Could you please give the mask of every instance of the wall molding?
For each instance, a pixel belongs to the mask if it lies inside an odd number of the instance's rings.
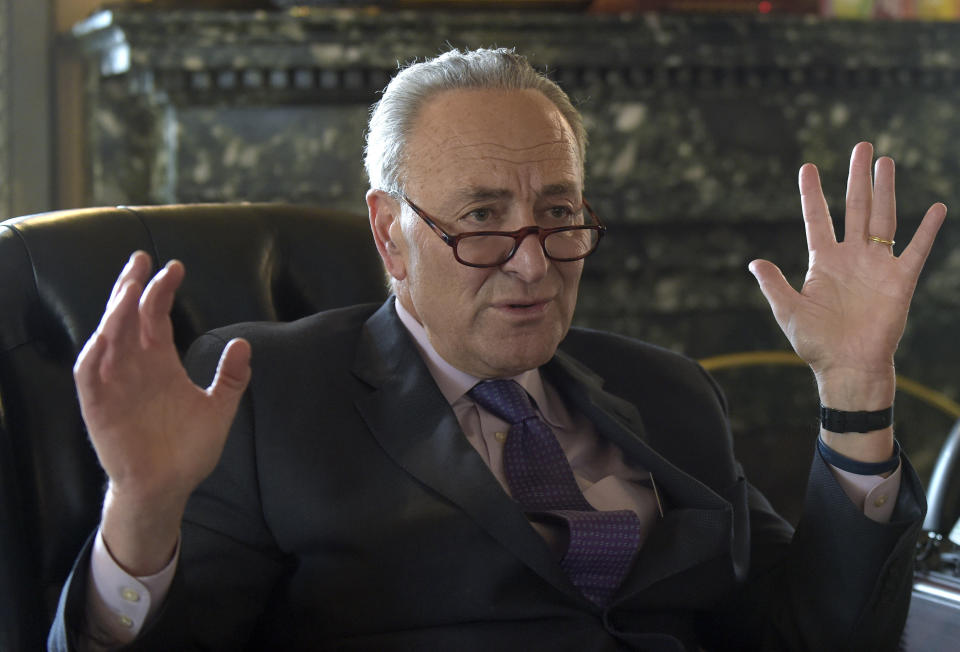
[[[960,80],[960,59],[952,45],[960,41],[960,23],[839,21],[808,17],[786,17],[667,15],[574,15],[564,12],[372,12],[314,9],[293,12],[182,11],[160,12],[104,10],[79,23],[72,31],[105,76],[127,75],[135,88],[189,94],[197,98],[221,96],[225,98],[283,92],[292,98],[342,95],[346,100],[370,97],[385,84],[400,63],[435,54],[437,42],[464,48],[505,44],[518,47],[538,67],[548,69],[557,81],[573,87],[608,83],[627,87],[696,88],[822,87],[827,88],[953,88]],[[376,41],[376,48],[357,45]]]

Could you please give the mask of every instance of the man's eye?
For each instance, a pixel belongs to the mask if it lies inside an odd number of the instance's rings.
[[[479,208],[471,211],[462,217],[461,220],[474,223],[483,223],[489,221],[493,213],[488,208]]]
[[[553,219],[566,221],[571,219],[575,213],[571,209],[565,206],[556,206],[550,208],[548,212]]]

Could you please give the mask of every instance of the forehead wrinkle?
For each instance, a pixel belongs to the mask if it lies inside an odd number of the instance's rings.
[[[546,147],[556,147],[573,148],[573,144],[567,139],[562,137],[557,139],[535,144],[536,145],[512,147],[506,144],[493,141],[484,141],[473,143],[463,143],[462,139],[456,138],[461,144],[449,146],[449,150],[454,150],[487,147],[505,150],[509,152],[532,152],[538,149]]]
[[[486,156],[478,156],[476,157],[471,157],[466,160],[479,160],[512,164],[519,163],[513,159],[500,157]],[[525,159],[522,164],[539,164],[566,159],[562,156],[551,156],[537,159]]]

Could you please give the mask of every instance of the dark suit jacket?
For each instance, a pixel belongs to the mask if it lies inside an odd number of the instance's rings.
[[[240,324],[200,338],[187,360],[198,382],[208,383],[225,341],[244,336],[253,344],[253,378],[216,471],[192,496],[183,527],[181,563],[162,613],[144,631],[135,649],[406,650],[486,650],[749,649],[864,650],[895,649],[909,599],[913,545],[925,505],[919,482],[906,461],[900,495],[891,524],[876,524],[852,505],[818,456],[812,469],[805,516],[796,534],[745,480],[734,458],[722,394],[698,365],[676,354],[620,336],[573,329],[543,372],[569,404],[590,418],[602,435],[619,444],[628,460],[654,473],[666,507],[609,609],[599,609],[577,592],[546,545],[469,444],[392,307],[392,299],[381,307],[361,306],[326,312],[289,324]],[[53,649],[65,649],[81,616],[88,556],[84,551],[67,585],[50,641]]]

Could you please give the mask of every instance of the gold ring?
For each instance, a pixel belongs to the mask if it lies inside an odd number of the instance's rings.
[[[870,235],[868,238],[870,241],[885,245],[893,246],[896,242],[893,240],[884,239],[874,235]]]

